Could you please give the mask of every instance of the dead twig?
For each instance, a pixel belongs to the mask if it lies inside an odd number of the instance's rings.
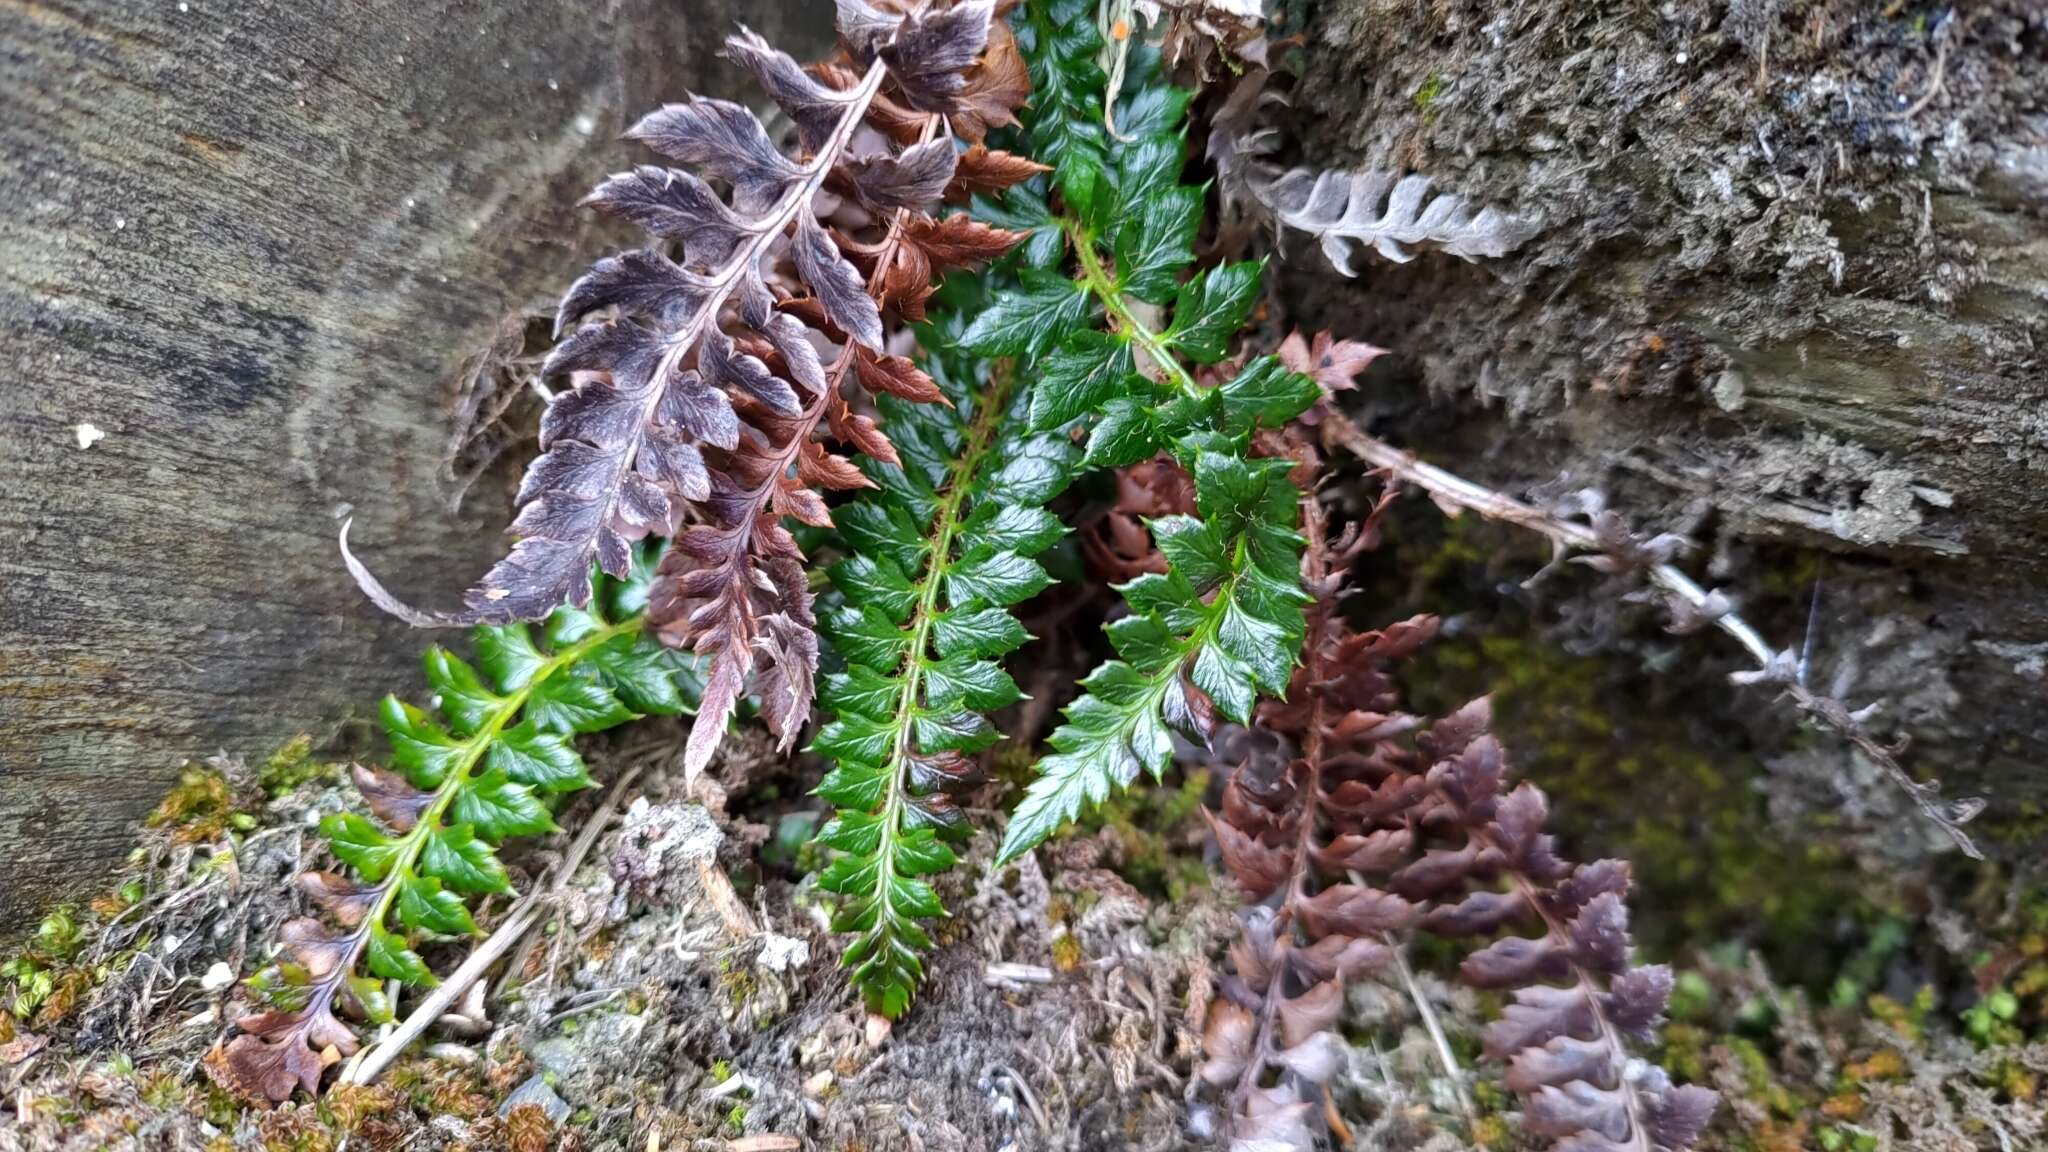
[[[1391,952],[1395,967],[1403,986],[1436,1050],[1439,1062],[1451,1085],[1461,1115],[1469,1129],[1475,1123],[1476,1111],[1466,1089],[1464,1075],[1434,1008],[1421,988],[1407,959],[1405,945],[1391,934],[1382,934],[1382,941]],[[1351,875],[1355,884],[1366,884],[1363,877],[1354,871]]]
[[[1706,590],[1671,563],[1648,564],[1647,575],[1687,612],[1704,616],[1746,650],[1758,667],[1733,677],[1738,684],[1778,684],[1804,715],[1848,741],[1890,777],[1927,819],[1941,829],[1967,857],[1981,861],[1983,854],[1962,827],[1983,810],[1986,801],[1972,796],[1952,801],[1941,798],[1939,783],[1917,781],[1896,759],[1898,749],[1885,747],[1864,726],[1871,710],[1854,711],[1841,701],[1813,692],[1797,681],[1798,655],[1772,646],[1719,596]],[[1543,535],[1561,549],[1599,554],[1607,551],[1598,533],[1588,525],[1572,522],[1427,463],[1364,432],[1346,416],[1332,411],[1320,423],[1327,443],[1348,452],[1398,481],[1424,490],[1447,516],[1468,509],[1483,517],[1511,523]]]

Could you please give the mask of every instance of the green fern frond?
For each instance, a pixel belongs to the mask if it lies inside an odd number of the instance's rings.
[[[225,1052],[224,1072],[248,1093],[282,1101],[297,1087],[316,1090],[325,1046],[352,1052],[357,1041],[332,1010],[346,1002],[374,1024],[390,1020],[390,1008],[379,979],[425,986],[435,979],[414,946],[424,939],[476,934],[469,897],[512,890],[494,848],[508,838],[553,832],[555,797],[592,785],[573,738],[647,715],[693,711],[701,687],[692,656],[667,648],[645,629],[643,614],[658,552],[643,544],[625,581],[600,575],[586,608],[562,607],[550,616],[539,640],[525,623],[474,629],[475,666],[437,645],[425,655],[426,676],[436,695],[424,710],[387,695],[379,713],[392,750],[390,770],[356,766],[353,777],[369,814],[341,813],[323,818],[319,830],[343,870],[306,872],[300,886],[333,920],[298,919],[281,932],[292,956],[261,982],[276,1010],[244,1018]]]
[[[840,853],[818,881],[841,898],[833,928],[857,935],[843,956],[870,1009],[893,1019],[906,1009],[924,972],[920,954],[932,945],[923,923],[946,914],[927,878],[956,863],[948,842],[968,831],[946,789],[970,777],[974,754],[999,738],[984,714],[1022,699],[1000,660],[1030,638],[1008,609],[1044,589],[1051,580],[1035,558],[1064,534],[1064,525],[1044,506],[1069,484],[1081,453],[1066,435],[1029,429],[1029,398],[1011,369],[991,370],[958,348],[959,310],[949,310],[922,334],[930,368],[952,407],[880,401],[902,464],[866,466],[877,487],[834,512],[841,535],[855,553],[832,569],[832,580],[848,606],[827,616],[824,631],[848,666],[827,677],[821,700],[836,717],[822,728],[812,749],[837,761],[815,791],[840,809],[815,839]]]
[[[524,623],[474,629],[476,668],[438,645],[427,651],[424,664],[439,718],[392,695],[383,700],[379,715],[391,744],[394,773],[358,768],[357,783],[379,825],[355,813],[329,816],[320,825],[332,852],[362,880],[381,887],[370,915],[367,966],[374,975],[414,983],[431,982],[431,975],[386,923],[393,919],[405,935],[455,935],[475,932],[463,896],[511,890],[493,847],[508,838],[554,832],[551,797],[592,786],[574,736],[600,731],[643,715],[672,715],[692,710],[698,689],[693,661],[645,632],[641,615],[656,553],[643,547],[626,582],[599,575],[599,591],[586,608],[562,607],[547,620],[541,643]]]
[[[983,355],[1022,357],[1032,378],[1031,427],[1040,431],[1086,420],[1085,467],[1121,467],[1166,453],[1194,476],[1199,516],[1165,517],[1149,525],[1170,570],[1120,586],[1131,613],[1108,627],[1119,656],[1088,676],[1008,828],[999,859],[1014,858],[1145,770],[1157,777],[1172,759],[1171,728],[1205,741],[1217,715],[1246,724],[1259,693],[1284,694],[1301,641],[1305,595],[1299,583],[1298,491],[1286,479],[1292,461],[1254,457],[1253,433],[1284,424],[1316,401],[1318,385],[1268,356],[1251,359],[1221,384],[1204,383],[1190,367],[1222,364],[1256,303],[1262,267],[1249,261],[1189,272],[1203,205],[1202,189],[1179,183],[1187,95],[1158,79],[1156,52],[1134,47],[1127,70],[1130,98],[1118,100],[1118,129],[1133,138],[1109,151],[1099,112],[1105,79],[1097,63],[1098,38],[1081,2],[1035,6],[1019,37],[1041,94],[1025,127],[1044,161],[1056,165],[1045,200],[1012,197],[1000,224],[1029,232],[1018,286],[997,296],[962,336],[962,345]]]

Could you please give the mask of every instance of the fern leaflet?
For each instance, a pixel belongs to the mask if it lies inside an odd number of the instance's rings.
[[[507,838],[553,832],[552,797],[592,785],[573,738],[649,714],[671,715],[692,710],[701,688],[693,659],[661,644],[644,628],[644,612],[658,554],[652,547],[635,548],[623,581],[598,575],[584,607],[563,606],[550,616],[539,644],[526,623],[476,628],[476,667],[436,645],[424,657],[438,716],[388,695],[379,710],[392,751],[391,770],[355,766],[353,778],[370,814],[330,814],[319,826],[331,854],[347,870],[305,872],[299,886],[340,928],[309,917],[287,923],[280,934],[292,957],[265,979],[274,1008],[238,1020],[240,1032],[208,1061],[223,1081],[247,1094],[282,1101],[298,1088],[317,1093],[327,1047],[347,1055],[359,1044],[334,1008],[378,1024],[392,1017],[380,980],[429,985],[434,977],[412,945],[424,938],[476,935],[467,896],[512,891],[493,847]]]

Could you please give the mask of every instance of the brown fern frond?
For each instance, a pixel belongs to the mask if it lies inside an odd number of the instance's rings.
[[[1343,980],[1382,969],[1393,956],[1385,938],[1410,926],[1420,910],[1406,898],[1353,880],[1360,871],[1380,872],[1406,856],[1411,835],[1402,825],[1402,813],[1425,796],[1414,755],[1396,739],[1416,724],[1398,710],[1385,664],[1411,652],[1435,633],[1435,618],[1424,616],[1363,636],[1350,631],[1337,610],[1350,551],[1367,531],[1357,524],[1333,542],[1321,503],[1312,494],[1304,500],[1304,586],[1315,600],[1308,608],[1304,653],[1286,698],[1262,704],[1257,722],[1299,751],[1273,779],[1249,763],[1226,785],[1220,814],[1208,814],[1227,867],[1249,897],[1264,903],[1247,914],[1243,938],[1232,949],[1233,970],[1205,1028],[1203,1079],[1231,1091],[1233,1148],[1314,1148],[1323,1085],[1341,1061],[1342,1045],[1332,1030],[1343,1005]],[[1304,437],[1290,434],[1280,446],[1312,471],[1315,452]]]
[[[1322,1084],[1342,1055],[1334,1031],[1344,977],[1378,973],[1410,928],[1446,937],[1488,936],[1522,924],[1541,928],[1539,936],[1503,935],[1467,958],[1459,975],[1477,988],[1512,990],[1514,1002],[1486,1034],[1487,1056],[1507,1062],[1507,1086],[1524,1098],[1526,1126],[1572,1152],[1683,1152],[1711,1116],[1715,1093],[1673,1085],[1663,1071],[1630,1057],[1624,1042],[1652,1040],[1672,984],[1667,968],[1631,966],[1625,903],[1628,867],[1612,859],[1574,868],[1554,855],[1543,794],[1527,782],[1503,792],[1505,765],[1483,698],[1426,729],[1400,710],[1386,667],[1434,635],[1435,618],[1422,616],[1376,633],[1354,633],[1337,611],[1349,558],[1372,541],[1392,493],[1333,540],[1326,511],[1314,496],[1304,499],[1304,584],[1316,599],[1307,609],[1304,657],[1285,699],[1262,704],[1257,725],[1299,751],[1282,772],[1261,774],[1249,764],[1233,775],[1212,823],[1225,864],[1257,907],[1251,911],[1205,1035],[1204,1080],[1231,1090],[1233,1149],[1315,1147]],[[1333,388],[1349,381],[1373,350],[1294,340],[1289,353]],[[1323,463],[1306,420],[1266,439],[1264,450],[1296,459],[1298,483],[1310,488]]]
[[[782,520],[830,525],[822,490],[865,484],[858,471],[816,439],[820,432],[884,460],[895,454],[873,421],[847,410],[848,379],[901,396],[917,392],[914,376],[857,370],[884,363],[884,312],[917,318],[937,272],[999,256],[1021,235],[928,214],[957,183],[957,138],[975,143],[1024,99],[1016,48],[988,0],[900,9],[839,0],[843,58],[809,71],[747,29],[728,39],[727,54],[748,70],[797,126],[798,155],[783,155],[751,111],[726,101],[698,97],[651,112],[626,134],[683,166],[643,166],[608,178],[585,203],[643,225],[655,244],[600,261],[565,294],[557,318],[558,332],[598,312],[557,346],[544,371],[570,377],[542,418],[541,448],[520,489],[515,548],[468,593],[462,613],[424,613],[403,605],[349,556],[356,579],[378,605],[422,627],[534,619],[589,598],[591,566],[622,576],[635,538],[675,535],[651,609],[665,639],[709,658],[707,687],[684,761],[691,776],[707,764],[739,699],[752,687],[768,725],[791,745],[809,712],[817,660],[815,625],[800,552]],[[817,195],[830,184],[866,209],[863,237],[827,227]],[[1031,174],[981,165],[975,182]],[[888,144],[864,153],[864,122]]]
[[[1449,937],[1503,934],[1466,958],[1459,971],[1463,981],[1483,989],[1511,991],[1514,1001],[1486,1032],[1486,1055],[1507,1062],[1507,1086],[1523,1098],[1525,1126],[1571,1152],[1679,1152],[1692,1144],[1715,1109],[1717,1094],[1697,1086],[1674,1086],[1664,1071],[1630,1055],[1626,1042],[1652,1040],[1673,986],[1667,967],[1632,965],[1625,896],[1630,882],[1627,863],[1610,859],[1574,866],[1558,858],[1544,829],[1548,801],[1527,781],[1505,790],[1505,760],[1489,729],[1490,704],[1481,698],[1435,726],[1418,741],[1435,762],[1426,775],[1432,796],[1419,828],[1435,845],[1392,877],[1391,888],[1412,900],[1437,902],[1421,921],[1422,930]],[[1538,935],[1518,935],[1516,927],[1534,927]]]

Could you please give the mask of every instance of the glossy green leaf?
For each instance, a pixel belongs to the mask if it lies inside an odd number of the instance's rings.
[[[419,872],[437,878],[450,888],[465,893],[503,893],[511,890],[508,876],[488,844],[478,840],[473,829],[465,825],[437,829],[426,836],[421,850]]]
[[[546,661],[545,655],[538,649],[526,624],[516,623],[503,626],[480,625],[473,633],[479,666],[501,694],[524,688]]]
[[[1082,331],[1073,334],[1039,364],[1039,376],[1031,392],[1031,427],[1039,431],[1054,429],[1102,406],[1112,398],[1127,395],[1138,387],[1130,342],[1106,332]]]
[[[958,339],[962,348],[986,356],[1037,355],[1063,337],[1089,313],[1092,299],[1083,287],[1065,279],[1049,278],[1001,295],[981,313]]]
[[[1163,448],[1163,439],[1153,417],[1152,406],[1143,400],[1129,397],[1111,400],[1103,409],[1090,431],[1083,463],[1088,468],[1120,468],[1151,458]]]
[[[1155,305],[1164,305],[1173,300],[1181,272],[1191,263],[1203,210],[1203,197],[1198,189],[1178,185],[1148,192],[1132,216],[1116,231],[1114,247],[1120,286],[1129,295]]]
[[[1027,556],[1036,555],[1065,535],[1066,528],[1060,518],[1042,507],[1010,502],[1011,492],[1004,491],[980,502],[958,533],[964,553],[1011,551]],[[1065,479],[1070,479],[1074,470],[1070,463],[1059,467]]]
[[[511,780],[502,772],[490,771],[456,794],[449,813],[450,824],[469,824],[485,840],[496,841],[513,836],[532,836],[554,831],[556,826],[547,808],[530,789]]]
[[[395,906],[399,920],[410,930],[448,936],[475,935],[478,929],[459,895],[444,889],[441,879],[431,876],[409,876],[400,880]]]
[[[530,719],[505,732],[487,751],[484,763],[489,770],[503,774],[507,779],[542,793],[566,792],[593,786],[583,760],[569,737],[557,732],[542,732]]]
[[[1220,390],[1227,420],[1233,428],[1244,429],[1256,424],[1277,428],[1309,408],[1321,395],[1320,388],[1312,378],[1285,368],[1275,356],[1261,356],[1254,359]]]
[[[1008,612],[995,607],[956,609],[938,613],[933,624],[934,647],[941,658],[965,655],[986,658],[999,657],[1023,645],[1030,638],[1024,627]]]
[[[615,726],[633,718],[633,714],[614,693],[586,670],[573,668],[558,671],[536,684],[530,692],[527,702],[527,716],[539,730],[560,733],[588,733]]]
[[[1006,551],[967,560],[950,569],[945,575],[947,595],[955,604],[978,603],[1007,607],[1029,598],[1045,588],[1051,581],[1043,567],[1034,560]]]
[[[854,606],[877,609],[891,622],[906,619],[917,603],[917,593],[909,578],[892,557],[856,554],[832,567],[830,574],[835,585]]]
[[[411,985],[427,986],[436,982],[422,959],[399,939],[379,927],[373,929],[364,954],[365,966],[370,973],[378,977]]]
[[[1005,707],[1021,699],[1022,695],[1011,676],[994,662],[962,654],[927,664],[923,673],[928,704],[935,709],[950,711],[962,708],[985,712]]]
[[[351,813],[342,813],[324,817],[318,828],[333,855],[367,881],[380,882],[403,857],[402,843],[385,835],[364,817]]]
[[[669,647],[648,633],[636,632],[616,637],[586,657],[583,664],[593,672],[598,683],[616,697],[621,711],[598,709],[589,724],[607,727],[636,715],[674,715],[693,710],[700,690],[694,679],[694,656]],[[594,726],[578,726],[575,731],[584,732],[598,730]]]
[[[391,746],[393,763],[417,787],[431,789],[438,787],[452,770],[462,763],[467,753],[465,744],[456,740],[421,711],[392,696],[386,696],[380,706],[380,718]]]
[[[851,662],[875,668],[892,668],[900,664],[909,643],[908,636],[901,627],[877,608],[861,608],[834,612],[827,618],[825,631],[842,656]]]
[[[1229,341],[1240,332],[1257,299],[1261,267],[1257,262],[1241,262],[1214,267],[1181,285],[1175,297],[1173,322],[1164,337],[1167,342],[1189,357],[1205,364],[1221,360],[1227,353]]]

